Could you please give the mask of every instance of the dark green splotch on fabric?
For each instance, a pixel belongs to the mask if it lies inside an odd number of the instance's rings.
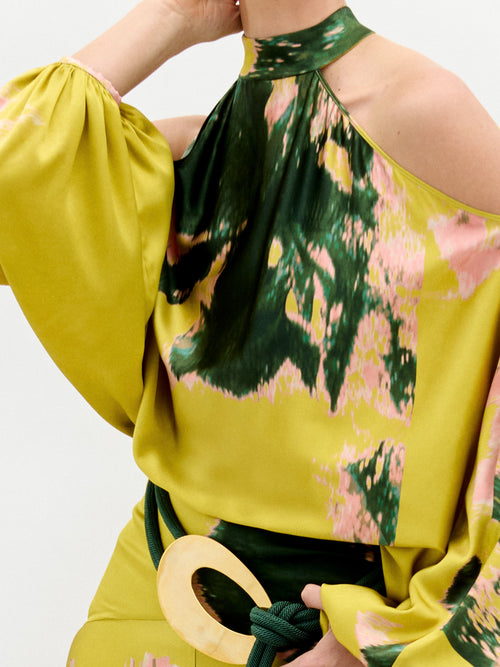
[[[362,650],[362,652],[367,662],[368,667],[391,667],[404,649],[406,645],[404,644],[396,644],[392,645],[368,647]]]
[[[397,410],[402,410],[414,396],[415,354],[401,346],[399,333],[402,323],[369,282],[369,264],[379,228],[374,211],[380,196],[371,180],[373,148],[339,116],[324,123],[325,88],[317,69],[319,56],[322,66],[343,54],[369,32],[358,24],[346,7],[321,24],[314,35],[314,48],[298,48],[301,39],[312,39],[310,30],[280,38],[279,44],[267,39],[256,45],[257,59],[250,73],[239,78],[208,119],[202,133],[186,157],[176,163],[174,258],[164,262],[160,285],[170,304],[184,303],[210,274],[214,284],[200,302],[200,318],[191,329],[176,337],[169,354],[170,370],[177,379],[194,372],[207,385],[239,398],[264,390],[286,363],[299,370],[301,381],[311,394],[324,391],[328,395],[331,411],[335,411],[361,320],[370,312],[382,313],[392,330],[389,350],[383,359],[391,381],[390,390]],[[334,178],[321,158],[328,143],[349,155],[350,187]],[[300,60],[304,73],[289,78],[273,80],[288,73],[280,71],[290,48]],[[323,331],[319,342],[311,332],[318,284],[322,293]],[[287,298],[293,297],[298,308],[298,322],[286,310]],[[269,264],[269,254],[273,243],[282,249],[278,263]],[[346,223],[356,227],[355,239],[346,238]],[[275,66],[270,77],[267,62],[272,51]],[[325,256],[334,274],[323,266]],[[278,95],[278,113],[273,105]]]
[[[361,319],[369,312],[382,312],[391,327],[391,348],[384,361],[391,378],[391,393],[398,408],[412,399],[415,376],[415,356],[400,345],[398,333],[401,323],[367,281],[373,243],[353,243],[345,238],[346,219],[359,226],[359,234],[376,239],[378,224],[373,213],[379,197],[370,180],[373,149],[339,120],[329,128],[331,139],[349,153],[353,182],[348,193],[337,183],[317,157],[327,137],[312,138],[311,120],[316,112],[321,82],[314,72],[296,78],[297,93],[270,133],[265,118],[265,107],[273,90],[270,81],[240,80],[220,104],[188,156],[176,166],[176,233],[192,239],[191,247],[171,263],[165,262],[160,287],[172,304],[184,301],[224,256],[209,304],[201,303],[200,322],[175,341],[170,354],[171,370],[178,377],[194,372],[208,384],[242,398],[270,382],[287,360],[300,370],[301,380],[311,393],[316,391],[321,362],[331,408],[334,412]],[[320,282],[324,297],[324,340],[325,358],[322,363],[320,348],[302,326],[290,318],[286,311],[287,296],[293,293],[303,323],[312,324],[316,280]],[[283,252],[276,266],[267,266],[272,242],[279,243]],[[317,262],[317,255],[326,252],[335,272],[334,276]],[[339,320],[330,317],[338,306],[343,309]]]
[[[400,499],[400,485],[391,482],[391,467],[396,467],[398,463],[395,458],[399,455],[396,450],[386,446],[386,442],[382,442],[373,456],[369,459],[364,459],[355,463],[349,464],[346,468],[359,487],[365,502],[366,508],[373,520],[380,529],[380,545],[390,545],[395,541]]]
[[[493,511],[492,518],[497,521],[500,521],[500,475],[496,475],[494,483],[494,498]]]
[[[393,317],[391,312],[386,309],[385,313],[390,324],[392,346],[389,354],[384,356],[385,364],[391,378],[390,392],[395,405],[398,406],[402,404],[407,405],[409,400],[412,395],[416,374],[416,356],[412,354],[406,349],[399,344],[399,330],[403,324],[402,320]]]
[[[443,629],[451,645],[457,653],[475,667],[494,667],[498,664],[496,658],[500,644],[500,619],[481,605],[479,601],[472,595],[467,595],[455,611],[453,617]],[[486,598],[500,595],[500,580],[490,581],[482,580],[477,594]],[[483,621],[486,615],[487,622]]]
[[[447,592],[447,594],[443,602],[451,607],[455,607],[460,605],[479,575],[482,567],[481,561],[475,555],[457,574],[455,577],[452,585]]]

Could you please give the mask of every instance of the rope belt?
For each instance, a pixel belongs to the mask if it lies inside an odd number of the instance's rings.
[[[253,608],[250,613],[250,618],[252,622],[251,631],[256,640],[247,663],[247,667],[270,667],[278,651],[297,649],[297,655],[311,648],[322,637],[322,632],[319,622],[319,610],[311,609],[300,603],[276,602],[269,609]]]
[[[268,610],[255,606],[250,611],[251,633],[256,638],[247,663],[247,667],[271,667],[277,653],[292,650],[298,655],[312,648],[322,636],[322,632],[319,620],[321,615],[318,610],[307,608],[303,603],[279,601],[274,603]],[[177,539],[186,535],[174,511],[169,494],[149,481],[147,487],[145,498],[145,526],[148,545],[152,560],[157,570],[164,551],[158,518],[158,510],[171,534]]]

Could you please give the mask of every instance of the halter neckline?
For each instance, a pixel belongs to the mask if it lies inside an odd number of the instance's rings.
[[[255,79],[278,79],[313,71],[325,66],[343,55],[372,31],[359,23],[350,8],[342,7],[321,22],[311,27],[286,34],[260,39],[243,36],[245,60],[239,77]]]

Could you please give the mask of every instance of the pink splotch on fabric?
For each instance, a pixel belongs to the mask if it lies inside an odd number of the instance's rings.
[[[274,127],[283,117],[286,113],[291,105],[295,105],[298,92],[298,85],[295,77],[287,77],[289,78],[279,79],[273,82],[273,91],[270,96],[266,105],[264,114],[268,124],[269,132],[271,134]]]
[[[302,378],[302,374],[299,368],[288,358],[281,366],[275,376],[268,381],[263,383],[256,392],[251,393],[249,396],[258,401],[265,397],[269,402],[274,403],[277,396],[291,395],[303,392],[310,393]]]
[[[500,475],[500,369],[498,367],[491,386],[485,413],[487,414],[489,410],[495,410],[492,418],[484,457],[480,459],[472,484],[472,507],[474,516],[485,512],[489,515],[493,509],[495,494],[494,486],[496,477]]]
[[[268,125],[268,132],[270,137],[276,126],[282,122],[284,117],[288,114],[284,130],[283,141],[283,157],[286,153],[288,135],[286,131],[293,121],[295,111],[294,108],[297,101],[298,89],[298,85],[295,77],[288,77],[283,79],[279,79],[273,82],[273,90],[266,105],[264,114]]]
[[[407,194],[394,177],[394,167],[382,156],[374,152],[371,176],[373,185],[379,194],[379,198],[375,207],[374,214],[379,223],[375,233],[369,262],[368,281],[384,306],[389,308],[393,317],[401,322],[398,334],[402,346],[415,354],[417,349],[417,308],[422,290],[425,259],[425,236],[418,233],[403,221],[407,221]]]
[[[407,404],[396,405],[391,394],[391,377],[384,358],[390,351],[391,331],[390,324],[383,313],[372,311],[364,316],[359,324],[349,364],[346,370],[345,377],[339,396],[335,415],[345,414],[349,407],[364,403],[373,407],[381,415],[391,419],[401,420],[407,423],[410,421],[413,404],[411,398]]]
[[[207,524],[207,530],[206,535],[209,537],[213,537],[217,534],[217,530],[219,527],[221,523],[221,519],[219,518],[214,518],[212,521]]]
[[[325,92],[319,94],[316,101],[316,105],[310,119],[310,137],[312,142],[315,143],[323,138],[325,130],[335,126],[341,119],[341,111],[329,95]]]
[[[379,646],[390,645],[394,643],[389,634],[389,631],[403,627],[402,625],[392,622],[380,615],[370,612],[360,612],[357,613],[355,633],[359,646],[361,650],[373,646]]]
[[[394,167],[385,157],[378,152],[374,151],[371,165],[370,180],[379,195],[374,211],[375,219],[380,221],[382,225],[386,224],[385,216],[397,213],[401,215],[400,220],[406,220],[406,205],[407,197],[405,189],[400,186],[394,176]]]
[[[335,463],[331,465],[320,464],[320,471],[316,476],[316,481],[328,490],[327,519],[332,525],[332,532],[336,539],[367,544],[378,544],[381,540],[381,532],[393,520],[397,521],[397,514],[399,503],[397,499],[402,482],[406,449],[403,444],[388,441],[380,445],[373,445],[360,452],[353,446],[345,445],[340,455],[336,457]],[[385,491],[393,490],[392,494],[386,493],[388,498],[392,496],[394,501],[391,507],[387,506],[383,508],[388,516],[384,516],[381,511],[377,516],[370,515],[368,499],[375,485],[379,484],[384,473],[383,483]],[[374,463],[373,474],[367,476],[363,487],[360,483],[360,479],[354,479],[352,466],[368,470],[369,465]]]
[[[132,658],[130,660],[130,664],[125,663],[125,667],[181,667],[170,661],[170,657],[163,657],[155,658],[152,654],[146,653],[143,660],[138,663]]]
[[[4,139],[15,127],[25,123],[31,123],[36,126],[41,126],[44,124],[38,110],[32,104],[26,103],[18,115],[12,115],[9,117],[0,117],[0,140]],[[14,100],[19,90],[11,84],[8,84],[0,90],[0,111],[8,106],[9,103]]]
[[[500,631],[496,612],[500,601],[499,583],[500,579],[500,546],[498,543],[468,594],[467,612],[462,621],[462,625],[456,628],[456,636],[461,642],[474,644],[481,647],[481,656],[483,664],[500,665]],[[486,663],[486,659],[491,662]]]
[[[468,299],[483,282],[490,276],[492,272],[500,268],[500,233],[497,226],[490,230],[487,226],[485,219],[462,210],[452,218],[442,215],[429,221],[429,227],[433,232],[443,260],[447,262],[451,270],[455,273],[458,283],[458,292],[462,299]]]

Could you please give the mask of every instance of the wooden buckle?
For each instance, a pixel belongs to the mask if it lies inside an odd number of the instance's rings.
[[[269,608],[272,604],[265,590],[249,569],[228,549],[218,542],[208,537],[193,535],[186,535],[175,540],[165,551],[158,566],[157,583],[159,603],[166,620],[182,639],[199,651],[217,660],[231,664],[246,665],[255,640],[253,636],[239,633],[231,630],[215,620],[201,605],[192,587],[192,579],[195,572],[203,567],[219,571],[234,581],[250,596],[258,607]]]

